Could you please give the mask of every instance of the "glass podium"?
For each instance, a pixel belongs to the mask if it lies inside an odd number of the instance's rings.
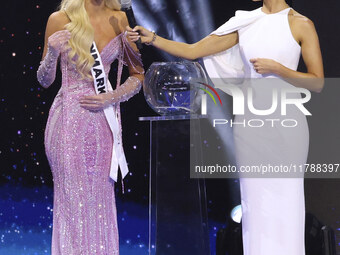
[[[191,146],[190,141],[190,135],[200,136],[200,116],[186,115],[179,115],[176,116],[139,117],[139,121],[148,121],[150,129],[150,158],[149,193],[149,255],[210,255],[209,236],[205,184],[204,179],[190,179],[190,157],[194,156],[197,161],[202,160],[202,154],[200,146]],[[195,125],[194,132],[190,132],[190,125]]]

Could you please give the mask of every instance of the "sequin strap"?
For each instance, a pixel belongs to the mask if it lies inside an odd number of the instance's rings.
[[[125,33],[122,37],[122,47],[118,56],[119,62],[118,68],[117,83],[117,88],[113,91],[109,91],[111,97],[107,100],[106,104],[114,104],[119,109],[119,103],[122,102],[127,101],[133,96],[139,92],[142,86],[141,80],[134,76],[130,76],[122,85],[121,82],[121,77],[124,64],[131,67],[133,72],[143,75],[144,71],[140,54],[134,51],[134,50],[130,45],[126,38]]]
[[[104,113],[109,125],[113,135],[114,140],[113,145],[111,164],[110,173],[110,177],[117,183],[118,175],[118,168],[119,166],[123,179],[129,172],[126,160],[122,144],[122,139],[120,129],[120,125],[118,120],[119,116],[118,115],[117,108],[110,105],[104,109]],[[95,64],[91,70],[92,75],[94,79],[94,85],[96,94],[106,93],[112,90],[111,84],[108,82],[100,55],[95,43],[94,41],[91,48],[91,53],[95,60]]]
[[[122,49],[119,55],[119,61],[117,81],[117,88],[112,92],[110,92],[112,96],[109,104],[116,104],[122,102],[127,101],[133,96],[139,92],[142,86],[142,82],[138,78],[134,76],[130,76],[122,85],[121,82],[121,77],[123,66],[124,65],[130,66],[133,70],[135,72],[143,75],[144,71],[142,63],[141,55],[134,50],[131,46],[129,42],[126,37],[126,33],[122,35]],[[117,105],[118,109],[120,107]]]
[[[125,194],[124,179],[121,180],[122,188],[122,194]]]
[[[127,38],[127,32],[125,32],[122,36],[122,44],[123,48],[122,53],[122,58],[124,65],[128,66],[128,65],[132,66],[134,71],[140,74],[144,74],[143,64],[142,61],[141,54],[137,52],[131,47],[130,43]]]

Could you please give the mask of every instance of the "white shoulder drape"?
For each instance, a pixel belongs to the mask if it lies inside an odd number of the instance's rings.
[[[244,71],[242,57],[241,59],[239,44],[223,52],[206,57],[203,59],[205,67],[207,71],[210,78],[213,79],[240,78],[244,78]],[[251,24],[260,18],[264,16],[264,14],[261,10],[261,8],[251,11],[244,11],[240,10],[236,11],[235,16],[231,18],[223,25],[210,34],[220,36],[228,34],[234,32]]]

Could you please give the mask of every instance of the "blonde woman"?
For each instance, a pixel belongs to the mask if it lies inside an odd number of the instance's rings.
[[[125,13],[119,11],[120,7],[118,0],[63,0],[59,11],[55,12],[50,16],[47,24],[43,57],[37,73],[38,80],[43,87],[47,88],[54,82],[57,64],[59,57],[62,74],[62,85],[51,107],[45,133],[45,143],[46,153],[53,173],[54,189],[53,229],[52,242],[52,255],[68,255],[119,254],[119,243],[114,188],[114,181],[110,179],[110,173],[112,150],[114,139],[103,110],[111,105],[117,110],[120,136],[121,131],[119,103],[127,100],[139,92],[144,75],[140,57],[134,44],[130,44],[123,31],[128,24]],[[116,89],[104,94],[96,95],[91,70],[95,61],[90,51],[93,41],[97,46],[106,76],[109,72],[111,63],[118,59],[118,74]],[[121,85],[121,78],[122,68],[124,64],[129,67],[130,77]]]

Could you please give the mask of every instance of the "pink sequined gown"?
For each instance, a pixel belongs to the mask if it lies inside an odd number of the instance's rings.
[[[114,182],[109,177],[113,137],[103,111],[92,112],[80,107],[78,100],[85,95],[95,95],[93,82],[88,80],[82,80],[74,65],[68,59],[68,51],[62,51],[60,58],[62,74],[62,85],[51,107],[45,133],[45,149],[53,173],[54,191],[53,225],[52,244],[52,255],[112,255],[119,254],[119,244],[116,207],[115,203]],[[132,62],[140,62],[140,56],[129,46],[125,34],[121,34],[112,40],[100,53],[106,73],[109,73],[111,63],[115,60],[119,59],[118,78],[117,84],[120,84],[120,80],[123,64],[131,65]],[[132,84],[129,90],[122,95],[124,101],[140,91],[140,85]]]

